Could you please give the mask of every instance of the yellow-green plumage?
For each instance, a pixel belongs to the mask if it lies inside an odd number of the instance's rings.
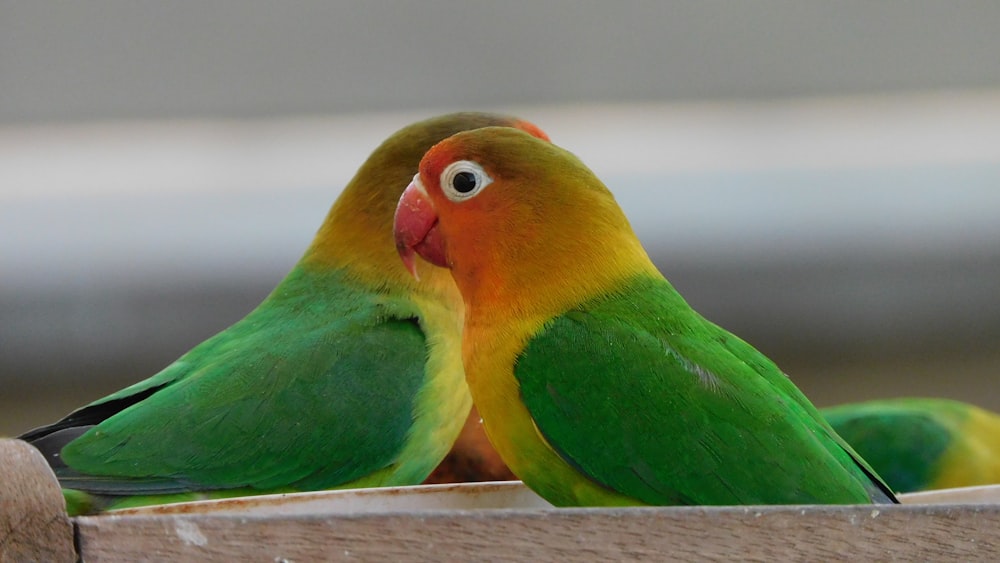
[[[395,203],[405,183],[413,176],[421,155],[436,142],[458,131],[489,125],[534,127],[507,116],[462,112],[415,123],[394,134],[372,153],[335,203],[302,260],[256,309],[236,324],[200,344],[154,376],[71,413],[61,421],[22,435],[46,455],[67,491],[71,511],[89,511],[145,504],[259,493],[420,483],[447,453],[471,407],[459,355],[462,302],[448,274],[420,263],[423,283],[416,283],[396,259],[391,229]]]
[[[749,345],[695,313],[654,267],[608,189],[570,153],[514,131],[487,128],[458,134],[435,146],[422,160],[420,178],[405,191],[396,218],[397,245],[432,257],[431,241],[440,241],[441,264],[450,268],[467,306],[462,353],[470,389],[491,441],[512,471],[543,497],[558,505],[843,503],[895,502],[887,487],[819,415],[815,408],[773,363]],[[411,217],[432,208],[436,223]],[[456,169],[470,173],[458,182]],[[419,225],[434,225],[421,235]]]
[[[1000,415],[970,404],[952,400],[929,398],[898,398],[840,405],[820,410],[823,415],[843,438],[870,463],[896,492],[905,492],[1000,483]]]

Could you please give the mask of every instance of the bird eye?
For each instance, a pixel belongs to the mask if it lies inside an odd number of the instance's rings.
[[[477,182],[477,178],[472,172],[464,171],[459,171],[452,179],[452,187],[459,192],[465,194],[475,189]]]
[[[450,200],[458,202],[472,198],[493,181],[480,165],[471,161],[461,160],[451,164],[441,173],[441,184],[443,192]]]

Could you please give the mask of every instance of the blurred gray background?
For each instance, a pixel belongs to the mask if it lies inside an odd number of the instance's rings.
[[[768,353],[820,405],[867,398],[917,394],[949,396],[1000,409],[1000,68],[1000,4],[993,2],[586,2],[582,1],[426,2],[17,2],[0,2],[0,435],[20,432],[153,373],[201,340],[234,322],[256,305],[297,260],[345,181],[379,140],[413,120],[456,109],[511,110],[535,122],[597,171],[614,190],[659,266],[696,308]]]

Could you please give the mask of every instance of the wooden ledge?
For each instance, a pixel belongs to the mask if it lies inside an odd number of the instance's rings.
[[[89,562],[113,559],[282,561],[358,559],[363,560],[521,560],[544,561],[647,559],[651,560],[744,559],[782,561],[807,560],[1000,560],[1000,505],[904,505],[877,506],[678,507],[611,509],[490,509],[330,515],[321,513],[272,516],[266,514],[110,515],[77,518],[81,551]]]

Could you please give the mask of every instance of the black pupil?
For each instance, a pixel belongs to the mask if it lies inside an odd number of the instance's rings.
[[[460,193],[470,193],[476,186],[476,176],[470,172],[460,172],[454,176],[452,182],[454,189]]]

